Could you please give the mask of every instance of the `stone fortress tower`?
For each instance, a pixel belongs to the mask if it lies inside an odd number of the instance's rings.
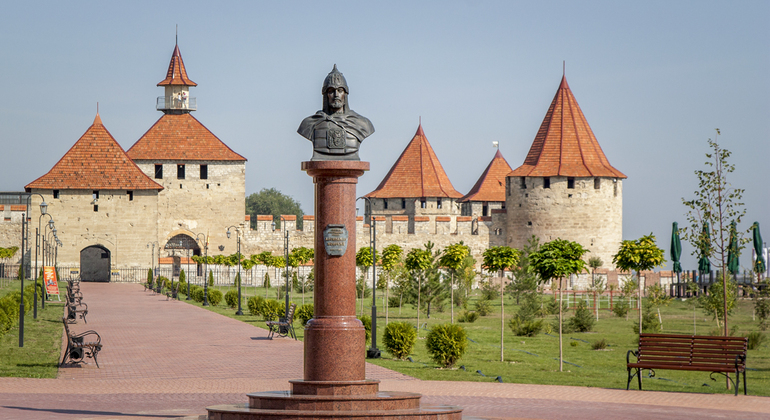
[[[479,216],[486,217],[491,216],[492,210],[502,210],[506,208],[505,201],[505,184],[507,175],[513,170],[498,149],[493,159],[484,171],[468,194],[462,197],[459,201],[461,204],[461,211],[463,216]]]
[[[507,241],[509,246],[520,248],[524,246],[532,235],[539,236],[541,243],[559,238],[578,242],[590,251],[588,258],[596,256],[600,257],[605,268],[612,267],[612,255],[616,253],[622,239],[622,180],[627,177],[611,165],[602,150],[566,81],[564,76],[523,164],[508,174],[506,183]]]

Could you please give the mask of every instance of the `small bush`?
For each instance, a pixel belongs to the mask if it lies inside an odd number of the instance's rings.
[[[440,324],[432,327],[426,339],[426,347],[434,362],[444,367],[451,367],[460,359],[467,349],[467,339],[465,331],[461,326],[454,324]]]
[[[167,277],[161,276],[159,276],[158,279],[158,284],[160,284],[162,288],[169,288],[170,286],[170,281]]]
[[[247,305],[248,309],[251,315],[256,316],[261,315],[261,310],[264,299],[260,296],[253,296],[247,300]]]
[[[662,327],[658,318],[657,314],[653,311],[651,305],[646,305],[648,306],[643,307],[642,314],[642,333],[658,333],[662,331]],[[639,330],[639,325],[638,321],[634,323],[634,332],[638,334]]]
[[[618,317],[626,317],[630,310],[630,306],[627,300],[619,300],[615,302],[614,301],[612,310],[614,314]]]
[[[400,304],[401,301],[399,296],[390,296],[388,299],[388,306],[391,308],[398,308]]]
[[[371,339],[371,317],[367,315],[363,315],[357,318],[362,322],[365,330],[365,343],[369,343]]]
[[[459,316],[458,319],[459,322],[464,322],[471,323],[475,322],[478,318],[479,316],[477,312],[473,311],[462,311]]]
[[[390,322],[386,327],[383,336],[383,343],[386,349],[395,357],[403,360],[411,353],[417,338],[417,333],[414,327],[409,322]]]
[[[767,336],[761,332],[752,332],[748,334],[748,349],[753,350],[758,349],[765,340]]]
[[[602,339],[592,343],[592,349],[595,350],[603,350],[607,348],[608,346],[606,339]]]
[[[576,341],[570,341],[570,346],[572,347],[576,347],[580,344]]]
[[[211,305],[216,306],[218,305],[222,302],[223,296],[222,292],[216,289],[209,289],[208,292],[208,301]]]
[[[558,305],[557,300],[552,297],[545,306],[544,311],[549,315],[556,315],[559,313],[559,309]],[[569,308],[568,307],[568,303],[563,301],[562,304],[562,313],[567,312]]]
[[[296,310],[295,316],[300,320],[302,326],[304,327],[310,319],[312,319],[314,315],[314,304],[306,304],[299,306]]]
[[[8,331],[9,331],[12,326],[12,322],[10,318],[8,317],[4,311],[0,310],[0,336],[4,335]]]
[[[233,308],[237,307],[238,303],[238,294],[237,290],[230,290],[225,294],[224,299],[229,308]]]
[[[285,304],[276,300],[272,299],[267,299],[262,301],[262,306],[260,311],[265,321],[276,321],[279,317],[283,317],[285,313]]]
[[[595,317],[587,307],[586,302],[582,301],[577,306],[574,316],[569,319],[568,323],[569,325],[569,329],[575,332],[586,332],[591,331],[595,322]]]
[[[475,307],[475,312],[479,314],[478,315],[482,316],[486,316],[492,313],[492,309],[490,300],[480,300],[476,302]]]
[[[210,270],[209,272],[209,276],[208,285],[210,286],[214,286],[214,282],[213,271]]]
[[[499,288],[492,284],[492,283],[488,281],[483,283],[482,282],[480,289],[482,293],[482,300],[493,300],[499,298]]]
[[[202,287],[195,285],[197,286],[192,286],[191,291],[191,298],[195,301],[201,304],[204,300],[204,290]]]
[[[148,269],[146,284],[149,286],[147,287],[152,287],[153,281],[153,274],[152,269]]]
[[[543,330],[545,322],[541,319],[535,320],[536,319],[524,320],[518,316],[514,316],[509,322],[509,327],[513,332],[517,336],[522,336],[533,337],[540,333]]]

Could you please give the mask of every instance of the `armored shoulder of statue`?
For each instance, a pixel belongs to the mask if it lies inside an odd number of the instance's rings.
[[[349,90],[345,78],[337,69],[335,64],[334,68],[327,76],[322,87],[323,109],[303,120],[298,129],[299,134],[312,142],[313,146],[313,156],[310,161],[337,160],[359,160],[358,150],[362,141],[374,132],[374,127],[369,119],[351,110],[348,104],[348,98]]]

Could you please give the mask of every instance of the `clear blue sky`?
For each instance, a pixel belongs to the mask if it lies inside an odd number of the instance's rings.
[[[312,155],[309,142],[295,133],[300,121],[321,107],[320,85],[335,62],[349,82],[351,108],[371,119],[377,131],[362,145],[361,158],[371,162],[371,171],[360,179],[359,194],[372,192],[414,134],[420,116],[428,138],[456,189],[466,194],[494,155],[494,140],[512,167],[520,166],[558,86],[564,60],[569,84],[610,162],[629,177],[624,184],[624,238],[631,239],[653,232],[667,250],[672,220],[685,225],[683,199],[698,187],[693,171],[703,167],[708,140],[720,128],[722,145],[732,151],[737,170],[729,180],[742,189],[748,213],[741,229],[757,219],[770,237],[767,153],[770,142],[770,2],[764,1],[561,1],[251,2],[185,2],[8,2],[0,15],[0,139],[4,154],[0,172],[0,190],[17,191],[49,170],[92,123],[98,102],[103,123],[126,150],[161,116],[154,107],[174,44],[174,27],[179,23],[179,44],[190,78],[199,84],[190,95],[198,98],[197,118],[247,161],[247,194],[272,186],[300,201],[306,213],[312,213],[313,184],[299,166]]]

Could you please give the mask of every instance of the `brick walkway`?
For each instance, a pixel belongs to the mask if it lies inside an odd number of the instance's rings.
[[[267,340],[265,330],[145,291],[140,284],[82,284],[82,290],[89,307],[89,324],[72,325],[75,332],[93,329],[100,333],[105,348],[99,353],[100,370],[92,363],[79,368],[61,368],[57,379],[0,378],[0,419],[156,419],[192,417],[204,414],[206,406],[229,403],[245,403],[249,392],[289,389],[288,379],[302,378],[302,343],[289,339]],[[770,417],[770,398],[747,396],[646,392],[576,387],[465,382],[422,381],[367,363],[367,378],[380,379],[382,390],[419,392],[423,394],[423,404],[450,404],[464,407],[464,415],[497,418],[535,419],[645,419],[698,418],[765,419]]]

